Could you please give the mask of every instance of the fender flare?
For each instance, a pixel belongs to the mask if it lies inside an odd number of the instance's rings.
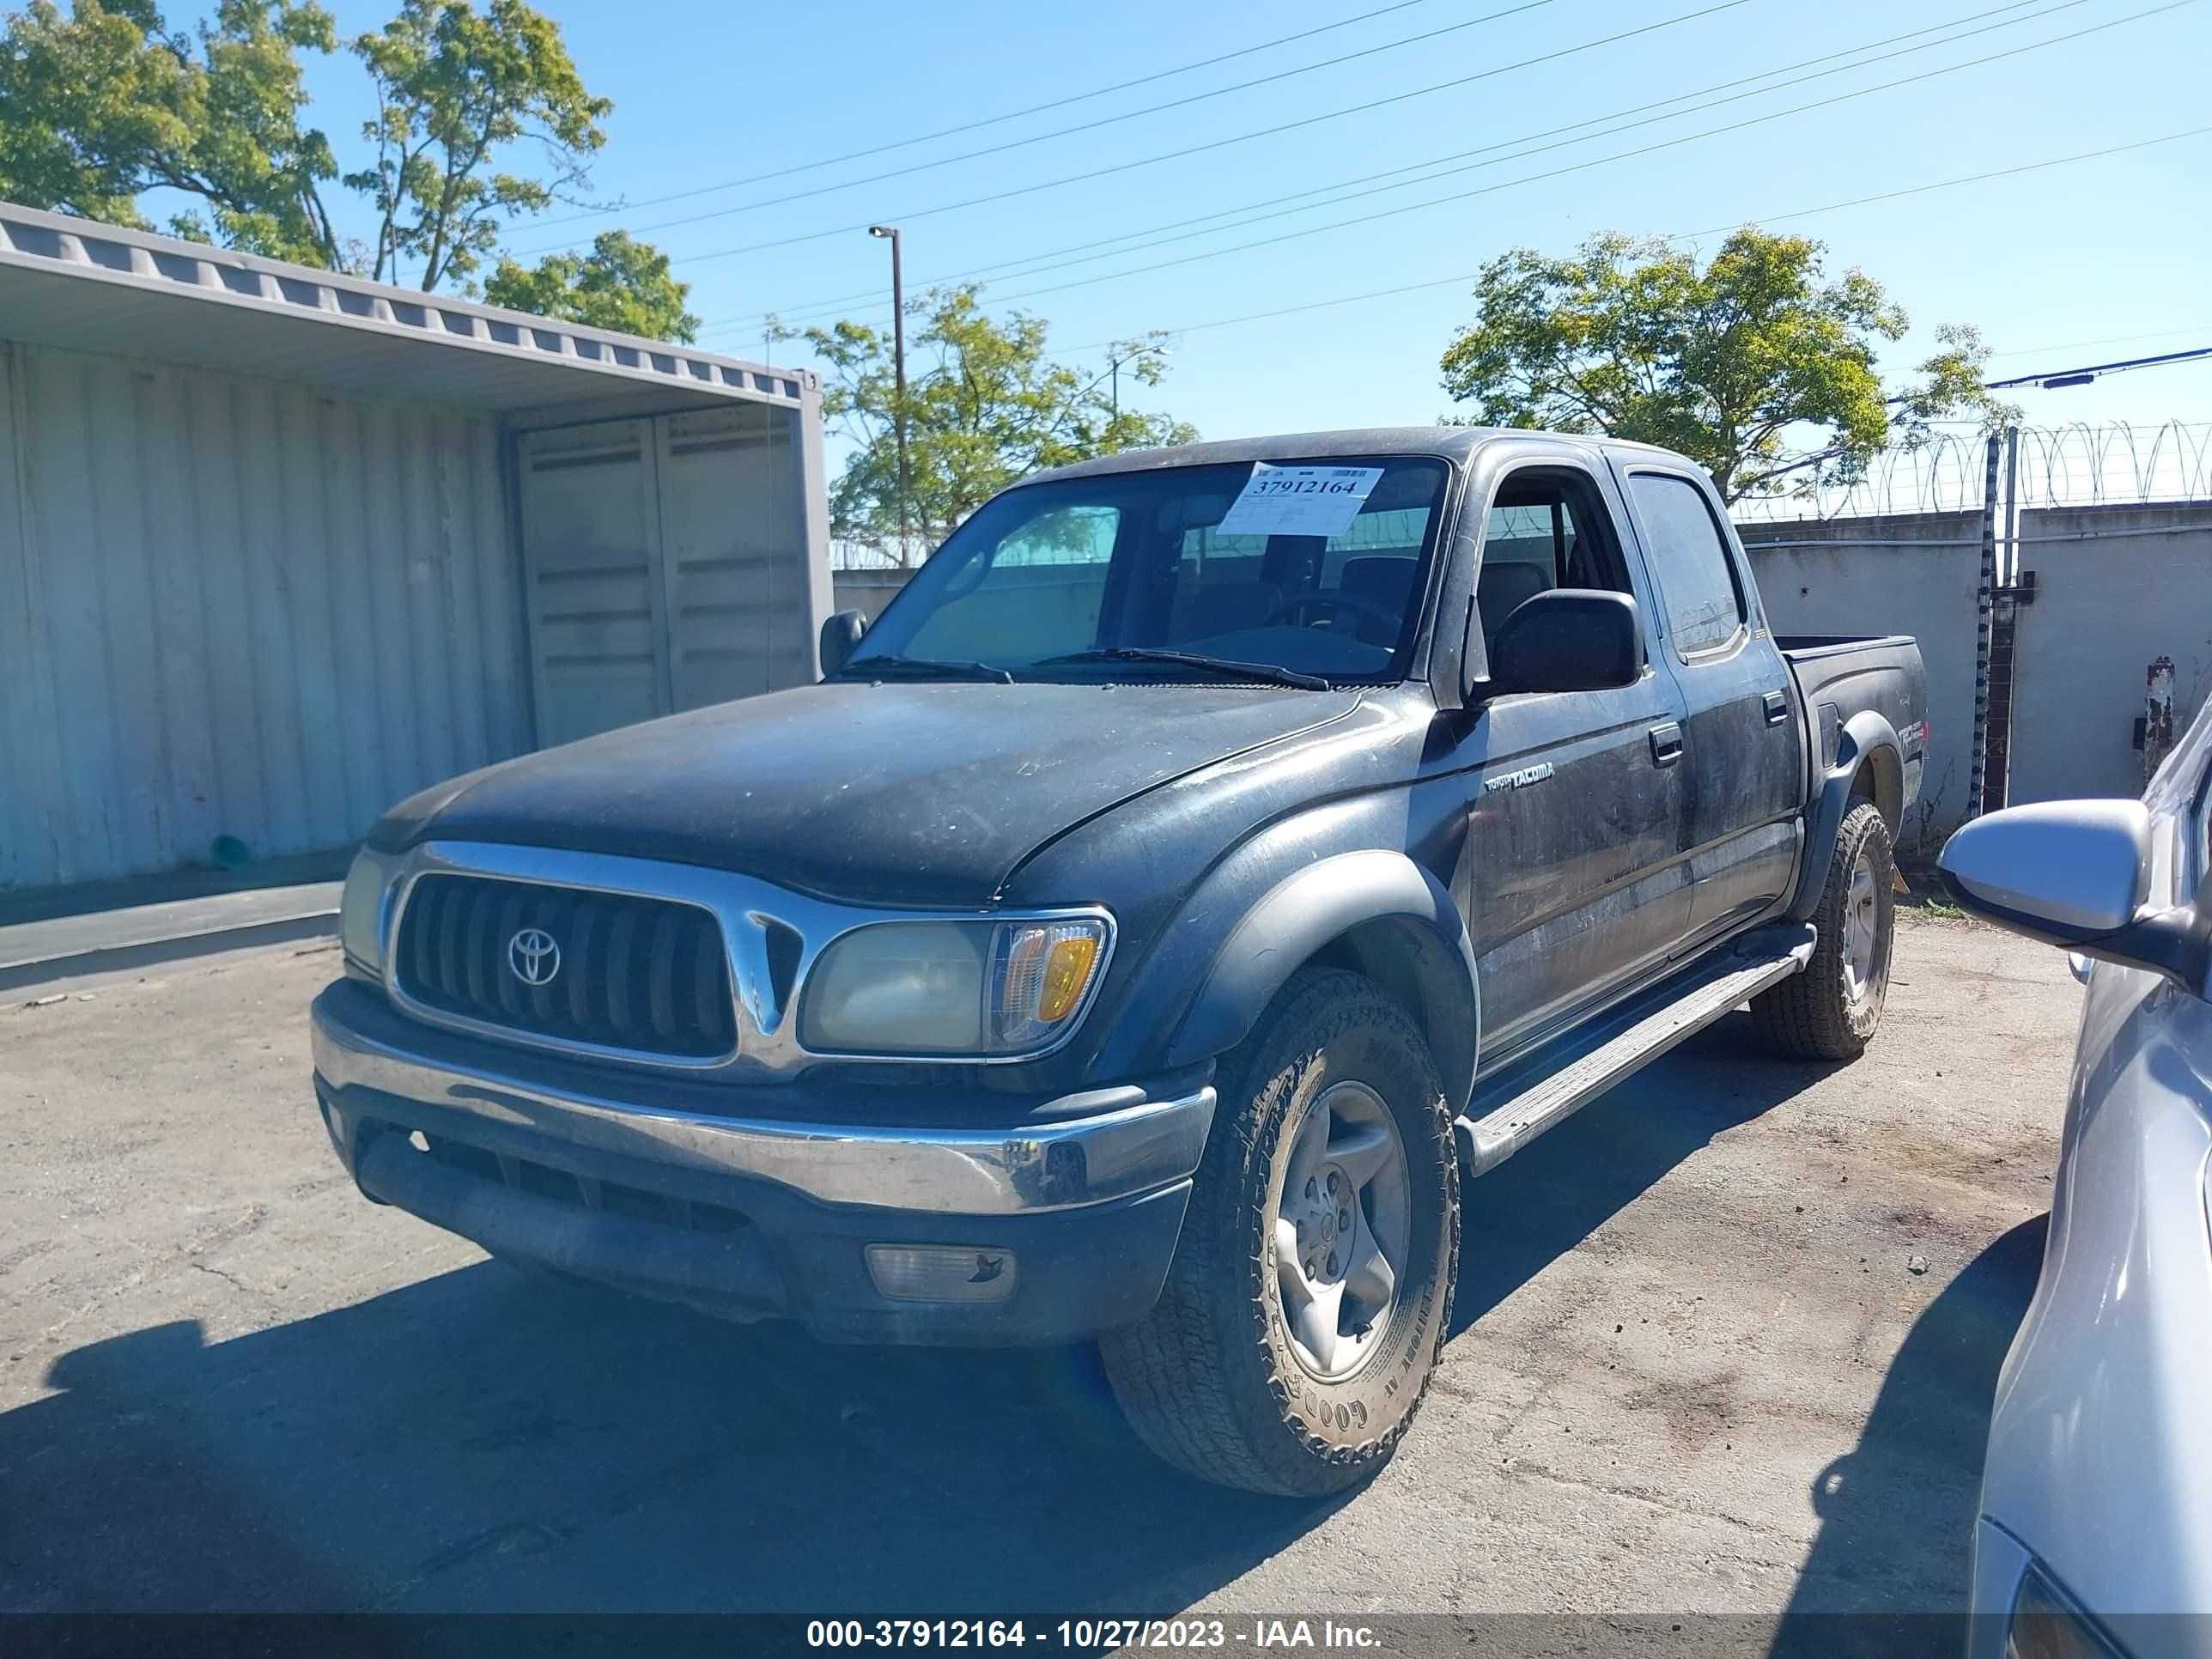
[[[1870,757],[1885,755],[1901,776],[1903,747],[1892,724],[1877,710],[1863,709],[1849,717],[1839,730],[1834,762],[1820,777],[1819,789],[1809,813],[1806,856],[1797,893],[1787,914],[1790,921],[1809,921],[1820,902],[1834,854],[1837,833],[1851,800],[1851,786],[1860,769]]]
[[[1460,912],[1437,879],[1401,852],[1374,849],[1336,854],[1309,866],[1271,887],[1242,917],[1218,949],[1170,1042],[1170,1065],[1195,1064],[1225,1052],[1244,1038],[1292,974],[1323,950],[1354,933],[1372,946],[1403,943],[1407,950],[1391,954],[1392,976],[1418,1006],[1411,1010],[1425,1033],[1455,1112],[1463,1109],[1473,1088],[1480,1024],[1479,984],[1474,948]]]

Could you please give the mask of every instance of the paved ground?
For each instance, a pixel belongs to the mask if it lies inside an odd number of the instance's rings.
[[[547,1289],[348,1188],[308,1105],[303,1006],[336,966],[331,945],[280,945],[67,983],[64,1002],[0,1004],[0,1611],[190,1608],[981,1610],[1012,1604],[1135,1613],[1184,1608],[1722,1611],[1948,1608],[1958,1605],[1990,1391],[2036,1270],[2078,996],[2059,955],[1977,927],[1917,919],[1904,927],[1886,1030],[1862,1063],[1834,1071],[1747,1058],[1744,1016],[1725,1021],[1474,1188],[1456,1337],[1413,1442],[1373,1486],[1337,1504],[1288,1505],[1198,1487],[1154,1465],[1120,1424],[1087,1358],[840,1351],[594,1293]]]

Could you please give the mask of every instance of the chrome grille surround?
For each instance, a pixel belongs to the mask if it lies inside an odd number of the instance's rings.
[[[1069,1042],[1089,1012],[1109,970],[1117,933],[1112,915],[1097,905],[1002,911],[991,908],[903,909],[852,905],[793,891],[750,876],[661,860],[489,842],[430,840],[404,854],[386,903],[381,945],[384,990],[398,1009],[426,1024],[553,1052],[752,1082],[787,1079],[825,1059],[849,1064],[1000,1065],[1029,1062],[1048,1055]],[[721,932],[735,1012],[736,1043],[726,1054],[698,1058],[550,1036],[441,1009],[411,996],[402,982],[398,942],[405,938],[405,912],[422,878],[434,874],[479,877],[693,906],[713,914]],[[805,1048],[799,1040],[799,1006],[815,963],[831,942],[858,927],[890,921],[1046,921],[1081,918],[1100,921],[1106,940],[1085,1000],[1049,1044],[1013,1055],[825,1054]]]

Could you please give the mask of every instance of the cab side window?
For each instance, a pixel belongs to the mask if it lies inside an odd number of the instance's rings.
[[[1629,486],[1649,544],[1648,550],[1676,653],[1685,657],[1729,644],[1747,624],[1747,611],[1723,538],[1703,492],[1688,479],[1667,474],[1638,472],[1629,475]]]
[[[1610,519],[1589,479],[1563,469],[1532,468],[1510,473],[1500,484],[1486,520],[1475,599],[1486,644],[1494,644],[1498,630],[1513,611],[1534,594],[1560,586],[1630,592],[1625,568],[1610,534]]]

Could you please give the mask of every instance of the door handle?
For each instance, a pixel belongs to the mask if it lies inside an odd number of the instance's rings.
[[[1787,698],[1784,691],[1777,690],[1765,692],[1762,699],[1766,725],[1772,726],[1781,724],[1787,719],[1789,712]]]
[[[1662,768],[1670,766],[1681,757],[1683,748],[1683,737],[1680,723],[1668,721],[1650,728],[1648,734],[1653,763]]]

